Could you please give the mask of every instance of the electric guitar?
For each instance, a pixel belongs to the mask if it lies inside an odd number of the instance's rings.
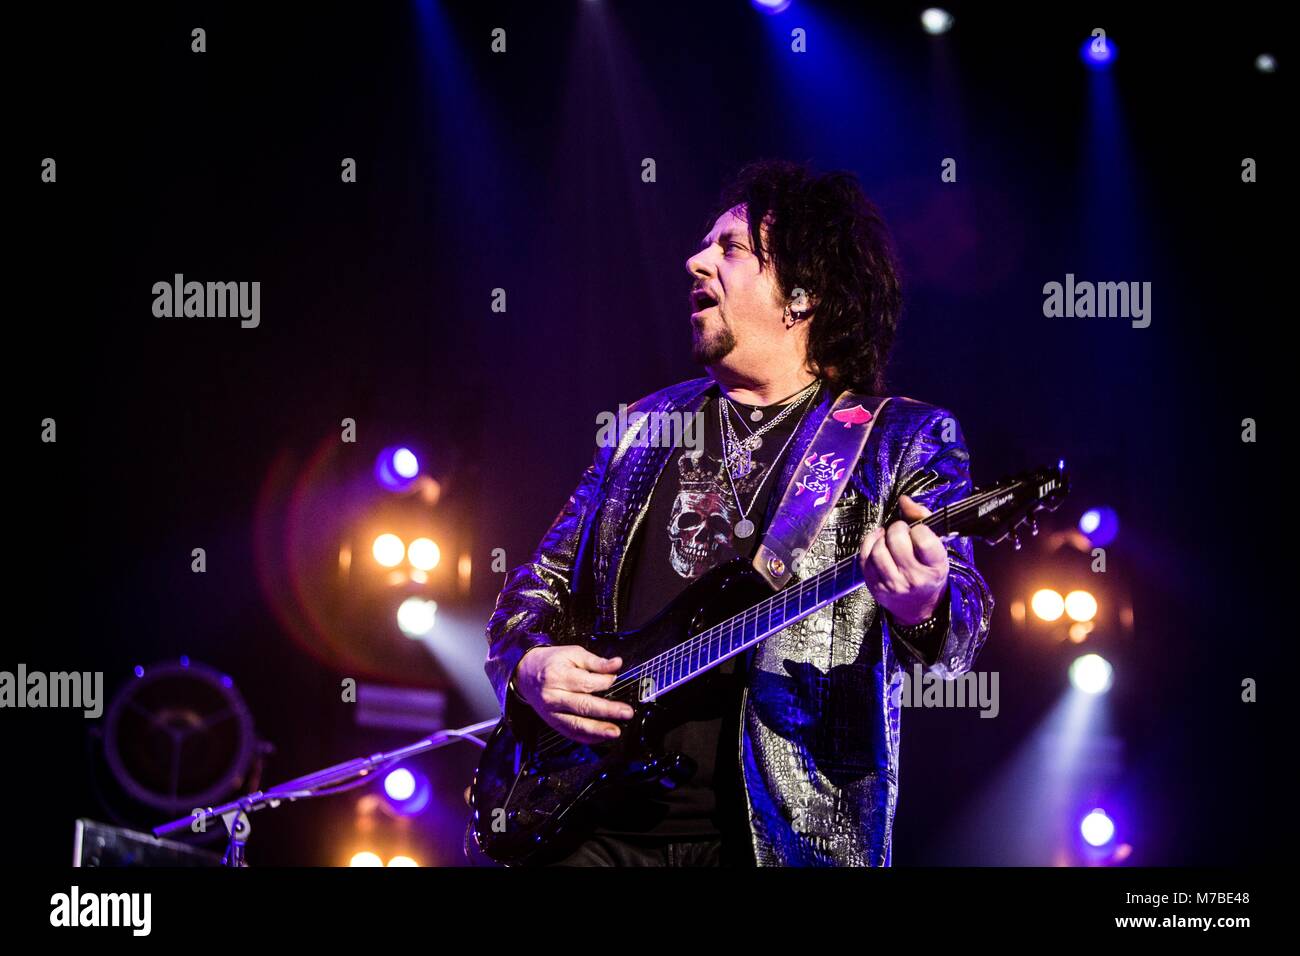
[[[597,695],[631,704],[636,714],[623,724],[621,735],[607,744],[583,745],[554,730],[529,709],[513,731],[503,718],[488,738],[470,788],[470,830],[479,850],[501,865],[537,863],[564,852],[581,833],[581,825],[596,803],[632,789],[675,786],[695,770],[688,758],[662,750],[663,732],[673,724],[673,696],[680,688],[770,636],[863,586],[860,560],[856,553],[775,593],[746,559],[738,558],[708,571],[641,628],[623,633],[590,635],[586,647],[602,657],[622,656],[624,667],[611,687]],[[970,536],[994,545],[1011,538],[1019,550],[1023,527],[1037,534],[1037,514],[1057,507],[1069,490],[1063,461],[1056,466],[1010,478],[944,507],[911,525],[925,524],[941,537]]]

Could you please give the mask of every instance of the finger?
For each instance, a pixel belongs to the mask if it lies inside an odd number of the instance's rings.
[[[585,744],[595,744],[607,742],[617,738],[621,733],[615,725],[565,714],[551,715],[547,722],[555,729],[565,736]]]
[[[554,685],[558,689],[566,690],[574,692],[590,694],[608,690],[618,679],[617,675],[608,673],[602,674],[593,673],[579,667],[573,667],[565,670]]]
[[[905,521],[895,521],[888,527],[885,540],[891,557],[901,573],[911,581],[917,573],[925,571],[917,561],[913,553],[912,539],[909,527]]]
[[[870,532],[864,539],[860,551],[860,555],[863,560],[867,559],[871,553],[877,540],[884,534],[884,528],[877,528]]]
[[[914,554],[919,562],[928,568],[940,567],[947,562],[947,550],[940,538],[930,529],[924,526],[918,526],[911,529],[911,537]]]
[[[932,513],[930,509],[920,504],[907,495],[901,495],[899,499],[900,506],[904,517],[910,520],[918,520],[927,517]]]
[[[599,718],[611,720],[629,720],[634,714],[634,709],[627,703],[610,700],[589,694],[575,693],[562,690],[555,690],[549,704],[553,713],[562,713],[589,718]]]
[[[886,541],[882,538],[876,542],[869,558],[869,563],[874,572],[877,584],[890,592],[903,592],[908,590],[908,582],[899,570],[891,555]]]
[[[574,664],[590,672],[599,673],[616,673],[622,665],[622,657],[605,658],[579,647],[580,654]]]

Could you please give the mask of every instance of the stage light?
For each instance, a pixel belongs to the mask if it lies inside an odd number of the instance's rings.
[[[1111,842],[1115,834],[1115,826],[1113,822],[1103,810],[1099,808],[1093,810],[1084,817],[1080,824],[1080,831],[1085,841],[1093,847],[1101,847]]]
[[[363,851],[355,854],[350,858],[349,867],[381,867],[384,865],[382,859],[375,853],[368,851]]]
[[[1090,621],[1097,615],[1098,605],[1096,599],[1092,594],[1084,590],[1076,590],[1068,593],[1064,599],[1064,611],[1073,621],[1080,622]]]
[[[418,867],[419,865],[413,858],[403,855],[399,855],[392,858],[387,865],[390,867]]]
[[[385,779],[384,788],[389,797],[397,801],[403,801],[408,799],[415,793],[416,783],[414,776],[409,769],[397,768],[389,773]]]
[[[385,776],[383,788],[390,808],[402,816],[413,816],[422,812],[428,806],[433,795],[433,789],[428,777],[423,774],[404,768],[396,768]]]
[[[145,672],[143,666],[139,665],[136,665],[133,670],[134,675],[138,678],[143,678]]]
[[[396,450],[393,455],[393,471],[402,478],[414,478],[419,472],[418,458],[407,448],[402,447]]]
[[[1095,654],[1088,654],[1080,657],[1071,664],[1069,670],[1069,677],[1073,687],[1083,693],[1093,695],[1100,695],[1110,689],[1113,679],[1113,668],[1105,659]]]
[[[1064,600],[1058,592],[1052,589],[1041,589],[1034,593],[1031,599],[1031,607],[1036,616],[1045,621],[1050,622],[1058,620],[1064,612],[1065,608]]]
[[[1118,53],[1117,48],[1109,36],[1101,37],[1089,36],[1082,46],[1081,53],[1084,63],[1092,69],[1097,70],[1103,70],[1109,68],[1116,58]]]
[[[375,477],[381,486],[391,491],[398,492],[407,490],[419,475],[420,468],[418,458],[410,449],[404,446],[391,446],[383,450],[377,458],[374,471]]]
[[[399,629],[408,637],[415,638],[427,636],[433,629],[436,617],[437,605],[435,601],[414,597],[410,597],[402,602],[397,611],[397,621]]]
[[[1108,507],[1100,507],[1087,510],[1081,515],[1078,526],[1079,530],[1087,537],[1092,545],[1098,547],[1103,547],[1111,543],[1118,536],[1119,528],[1119,522],[1115,510]]]
[[[754,6],[763,12],[772,15],[780,13],[787,9],[790,6],[791,0],[752,0]]]
[[[1266,53],[1258,55],[1255,61],[1255,66],[1258,71],[1264,73],[1273,73],[1276,69],[1276,63],[1275,58],[1271,55]]]
[[[412,541],[407,552],[408,560],[412,566],[422,571],[428,571],[436,567],[440,559],[440,550],[434,541],[425,537],[420,537]]]
[[[940,35],[950,30],[954,22],[953,16],[947,11],[940,8],[929,8],[921,13],[921,22],[926,32],[932,35]]]
[[[374,541],[372,547],[372,553],[376,561],[383,567],[394,568],[401,562],[406,551],[403,541],[396,534],[386,533],[378,536]]]

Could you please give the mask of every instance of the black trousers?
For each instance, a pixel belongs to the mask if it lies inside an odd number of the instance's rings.
[[[737,838],[723,839],[628,837],[605,834],[596,834],[589,837],[568,855],[547,866],[597,866],[612,867],[641,866],[696,867],[753,866],[753,858],[747,840]]]

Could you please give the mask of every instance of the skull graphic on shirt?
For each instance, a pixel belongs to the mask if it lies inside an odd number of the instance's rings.
[[[680,491],[674,503],[668,527],[671,541],[670,558],[672,566],[681,577],[693,580],[711,567],[717,549],[730,541],[734,521],[733,508],[722,494],[720,488],[707,491]]]
[[[670,562],[675,571],[685,579],[694,580],[718,563],[718,549],[731,545],[734,525],[739,519],[732,491],[720,461],[704,454],[702,450],[687,451],[679,460],[680,489],[673,505],[667,529],[670,537]],[[763,465],[756,462],[755,469],[744,482],[737,482],[737,491],[744,495],[755,486],[755,475],[761,476]]]

